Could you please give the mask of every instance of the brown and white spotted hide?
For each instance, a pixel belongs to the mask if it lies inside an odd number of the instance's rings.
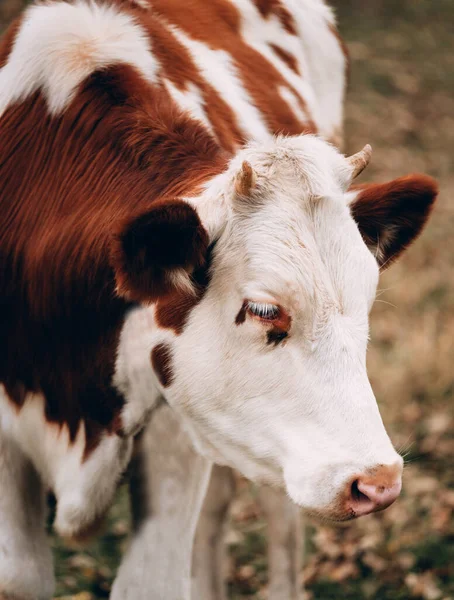
[[[350,518],[372,508],[351,493],[355,482],[396,490],[402,465],[384,430],[365,370],[369,310],[374,298],[379,267],[388,264],[417,236],[424,225],[437,192],[434,180],[420,175],[349,191],[353,178],[367,164],[369,150],[348,159],[325,140],[340,141],[346,62],[331,10],[320,0],[70,0],[32,4],[7,32],[0,46],[0,301],[2,307],[0,373],[0,462],[0,486],[9,488],[12,455],[22,474],[28,469],[57,499],[56,527],[61,534],[76,537],[88,532],[109,506],[117,484],[131,456],[132,440],[163,397],[184,423],[198,451],[208,459],[240,469],[248,477],[285,488],[295,503],[332,519]],[[11,533],[0,525],[0,594],[47,599],[52,585],[48,558],[42,579],[23,579],[19,571],[4,573],[3,547],[10,547]],[[17,519],[30,508],[26,490],[18,484],[1,508],[0,523]],[[24,552],[42,542],[38,529],[31,528]],[[34,506],[34,519],[43,521],[42,507]]]

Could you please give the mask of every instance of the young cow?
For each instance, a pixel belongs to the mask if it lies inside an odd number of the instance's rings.
[[[421,230],[437,193],[432,179],[417,175],[349,192],[351,183],[370,159],[370,147],[347,159],[313,132],[335,142],[340,132],[345,64],[330,12],[321,1],[205,0],[56,0],[31,6],[7,33],[0,48],[0,295],[2,304],[0,382],[0,595],[22,600],[51,598],[53,587],[52,562],[44,531],[44,491],[52,489],[57,501],[55,527],[65,537],[86,534],[108,508],[121,475],[130,460],[134,438],[164,398],[189,433],[200,458],[190,514],[199,509],[209,480],[210,461],[235,467],[251,479],[286,489],[292,500],[312,513],[336,520],[349,519],[388,506],[400,492],[402,464],[384,429],[365,369],[369,310],[374,298],[379,268],[391,263]]]

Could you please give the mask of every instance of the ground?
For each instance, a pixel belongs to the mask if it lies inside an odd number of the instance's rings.
[[[347,151],[355,152],[370,142],[374,149],[373,161],[362,180],[383,181],[412,172],[425,172],[439,179],[441,190],[440,198],[429,227],[404,258],[381,277],[380,294],[372,313],[371,341],[368,359],[370,377],[391,437],[406,456],[403,495],[389,510],[339,528],[306,524],[306,562],[301,574],[310,599],[325,600],[407,600],[411,598],[427,600],[454,600],[454,469],[453,408],[454,374],[454,205],[449,191],[454,188],[454,57],[451,22],[454,11],[454,0],[337,0],[340,28],[351,52],[351,75],[346,117]],[[71,548],[53,536],[58,583],[56,596],[59,600],[91,600],[107,598],[121,551],[125,547],[129,525],[126,491],[122,489],[109,517],[109,523],[103,536],[84,548]],[[229,577],[230,597],[266,599],[266,529],[250,487],[244,486],[234,507],[227,539],[230,552]],[[0,26],[5,22],[21,0],[0,0]]]

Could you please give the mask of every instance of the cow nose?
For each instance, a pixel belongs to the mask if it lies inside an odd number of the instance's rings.
[[[402,486],[402,469],[401,465],[380,465],[359,476],[350,485],[348,508],[352,510],[356,516],[361,516],[383,510],[388,507],[396,500],[400,493]]]

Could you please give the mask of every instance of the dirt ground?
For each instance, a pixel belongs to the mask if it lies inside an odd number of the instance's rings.
[[[307,599],[323,600],[406,600],[412,598],[430,600],[454,600],[454,463],[453,412],[454,370],[454,206],[450,191],[454,188],[454,49],[451,24],[454,16],[454,0],[336,0],[341,30],[351,52],[351,79],[346,114],[347,151],[357,151],[367,142],[374,147],[373,161],[364,180],[384,181],[410,172],[425,172],[439,179],[441,190],[440,198],[429,227],[404,258],[381,277],[379,297],[373,310],[368,360],[370,376],[391,438],[406,457],[403,497],[388,510],[338,529],[306,523],[306,564],[300,575],[308,591]],[[121,551],[125,547],[129,525],[126,492],[122,489],[109,517],[109,524],[103,537],[83,548],[70,548],[53,536],[58,583],[57,598],[89,600],[107,598]],[[246,487],[234,507],[227,539],[229,546],[229,586],[231,599],[252,598],[267,599],[266,530],[252,491]],[[21,0],[0,0],[0,29],[7,21]]]

